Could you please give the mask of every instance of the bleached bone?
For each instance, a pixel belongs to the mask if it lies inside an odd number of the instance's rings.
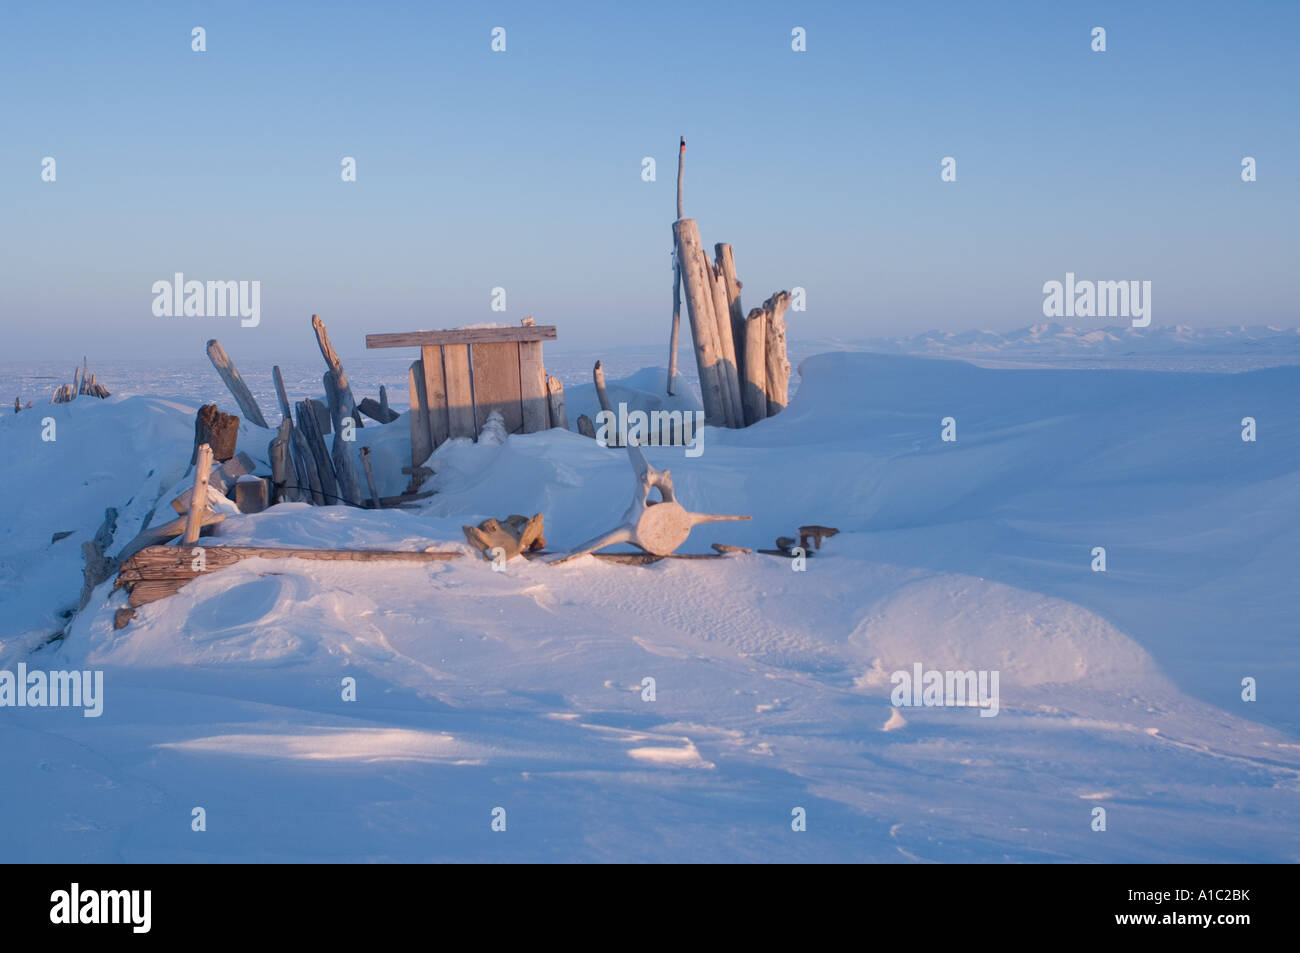
[[[554,563],[562,563],[616,543],[627,542],[653,555],[668,556],[685,542],[693,526],[709,522],[750,520],[751,516],[695,513],[685,509],[675,499],[670,470],[657,470],[649,464],[641,450],[635,443],[629,442],[626,448],[637,481],[632,501],[619,526],[584,543]],[[648,499],[652,489],[657,489],[662,497],[659,501]]]

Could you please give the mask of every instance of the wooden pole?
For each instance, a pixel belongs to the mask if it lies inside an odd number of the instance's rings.
[[[569,425],[564,397],[563,385],[559,378],[554,376],[547,376],[547,392],[550,426],[567,430]]]
[[[713,279],[715,324],[719,346],[719,363],[721,382],[724,386],[724,403],[727,407],[730,427],[738,429],[744,426],[738,368],[730,318],[725,279],[706,259],[706,266]]]
[[[331,344],[325,325],[318,315],[312,315],[312,324],[322,356],[335,376],[340,392],[344,415],[352,418],[357,428],[364,426],[356,409],[356,405],[347,375],[343,368],[341,361]]]
[[[212,448],[206,443],[199,447],[190,506],[188,511],[183,539],[184,544],[192,545],[198,542],[204,511],[207,507],[207,492],[212,463]]]
[[[744,366],[743,371],[742,398],[746,426],[751,425],[766,418],[767,413],[766,364],[766,310],[756,307],[750,313],[745,323]]]
[[[207,342],[207,352],[210,360],[225,384],[235,398],[247,421],[265,429],[270,429],[256,401],[226,352],[218,340],[212,339]]]
[[[603,372],[602,362],[598,360],[595,364],[593,370],[593,376],[598,400],[603,411],[614,415],[606,431],[610,438],[608,446],[620,446],[617,428],[617,415],[614,411],[607,395],[605,379]]]
[[[360,480],[345,435],[346,431],[343,403],[345,399],[334,371],[327,371],[323,377],[334,429],[332,452],[332,460],[340,489],[340,496],[349,504],[360,507],[362,503],[362,494]]]
[[[697,223],[691,219],[681,219],[674,223],[674,234],[686,297],[706,422],[714,426],[726,426],[728,420],[723,403],[713,309],[713,284],[711,267],[706,271],[705,264],[707,260],[700,241]]]
[[[297,426],[303,435],[310,455],[314,463],[324,505],[333,505],[340,502],[339,489],[333,466],[319,427],[315,402],[309,398],[296,404],[297,418]]]
[[[379,496],[377,492],[370,457],[371,450],[370,447],[362,447],[360,453],[366,480],[373,508],[377,509],[381,506]]]
[[[408,413],[410,436],[412,451],[412,468],[420,467],[428,458],[433,450],[429,426],[429,411],[423,359],[413,361],[408,370],[409,395],[410,407]]]
[[[746,316],[741,303],[741,291],[743,284],[737,279],[732,245],[718,242],[715,246],[715,266],[724,278],[736,356],[736,367],[742,370],[744,366],[744,347],[746,335]],[[743,377],[743,370],[738,376]]]
[[[679,335],[681,299],[680,293],[681,283],[681,271],[678,250],[676,246],[676,232],[674,233],[673,305],[667,387],[667,393],[672,397],[675,393],[675,379],[677,375],[677,358]],[[683,208],[684,158],[686,145],[684,135],[680,139],[677,184],[677,197],[676,208],[678,221],[684,217]]]

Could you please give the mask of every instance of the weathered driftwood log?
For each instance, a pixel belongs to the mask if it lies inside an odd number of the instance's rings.
[[[609,415],[605,429],[607,446],[614,447],[620,446],[620,436],[617,429],[617,415],[610,402],[607,392],[602,362],[597,360],[593,369],[593,378],[599,404],[604,412]]]
[[[575,423],[578,434],[595,440],[596,434],[595,428],[590,418],[585,415],[580,415]]]
[[[314,463],[324,505],[334,505],[340,502],[339,488],[333,464],[318,426],[315,402],[309,398],[296,404],[297,425],[305,440],[308,451]]]
[[[749,520],[751,516],[743,515],[701,514],[688,511],[675,500],[670,471],[651,467],[640,448],[630,443],[627,448],[630,463],[636,476],[636,483],[631,504],[623,517],[623,523],[615,529],[586,542],[555,562],[560,563],[619,542],[627,542],[654,555],[662,556],[673,553],[687,538],[692,527],[707,522]],[[650,501],[651,490],[658,490],[662,501]]]
[[[346,423],[352,419],[345,415],[345,396],[338,384],[337,376],[334,371],[328,371],[324,376],[324,383],[335,432],[332,447],[332,459],[342,498],[352,506],[362,506],[363,495],[360,478],[348,445],[351,441],[344,439],[350,434]]]
[[[512,514],[501,521],[488,519],[475,526],[465,525],[462,529],[469,543],[481,552],[489,562],[495,558],[495,549],[502,549],[505,559],[515,558],[525,552],[545,549],[545,540],[543,534],[543,517],[540,512],[530,518],[517,514]]]
[[[398,419],[400,415],[388,408],[384,404],[368,397],[361,400],[357,405],[358,412],[382,424],[390,423]]]
[[[207,342],[207,353],[211,362],[234,397],[247,420],[263,428],[269,428],[255,399],[228,355],[218,340],[212,339]]]
[[[409,366],[408,379],[410,400],[409,421],[410,438],[412,450],[412,466],[417,468],[424,464],[433,451],[429,426],[429,407],[425,379],[423,359],[417,359]],[[418,484],[413,480],[412,490],[418,489]]]
[[[677,374],[677,357],[680,322],[680,304],[681,272],[679,254],[676,245],[676,232],[674,228],[673,305],[667,387],[667,393],[670,397],[675,394],[675,381]],[[678,221],[683,218],[683,195],[685,140],[683,135],[680,140],[678,160],[677,191],[677,203],[676,208]]]
[[[191,500],[198,504],[201,500],[203,505],[193,505],[188,512],[186,522],[183,541],[186,545],[197,542],[201,526],[201,518],[206,505],[207,490],[213,459],[212,448],[206,443],[199,446],[195,468],[195,475]]]
[[[337,354],[332,346],[324,322],[316,315],[312,315],[312,324],[322,356],[333,373],[340,392],[340,398],[344,416],[352,418],[358,428],[363,426],[358,413],[348,377]]]
[[[743,364],[742,401],[746,426],[751,425],[767,417],[766,358],[767,314],[763,308],[754,308],[745,321],[745,340]]]
[[[181,516],[164,524],[147,528],[143,530],[119,552],[117,558],[120,562],[124,562],[145,548],[164,544],[180,536],[186,531],[189,516]],[[205,506],[200,513],[200,528],[220,523],[226,519],[225,514],[215,512]]]
[[[549,427],[568,430],[569,424],[565,403],[563,385],[559,378],[554,376],[548,376],[546,381],[547,389]]]
[[[282,418],[292,420],[292,413],[280,368],[278,365],[273,365],[273,379],[282,415]]]
[[[798,527],[799,539],[799,545],[807,551],[809,548],[810,540],[816,549],[820,549],[821,544],[824,539],[832,537],[838,534],[839,530],[835,528],[813,524]]]
[[[270,483],[266,478],[253,476],[243,476],[235,484],[234,502],[242,514],[250,514],[262,512],[270,505]]]
[[[734,344],[738,377],[742,376],[740,370],[744,365],[744,348],[746,341],[746,316],[742,308],[741,295],[743,284],[737,277],[732,246],[726,243],[716,243],[715,248],[715,268],[722,276],[724,281]]]
[[[196,414],[195,425],[195,440],[190,465],[193,466],[197,457],[199,446],[206,443],[211,446],[214,460],[223,461],[230,459],[236,452],[240,417],[221,412],[215,404],[202,405]]]
[[[767,406],[767,416],[774,416],[788,405],[788,386],[790,369],[786,349],[786,327],[784,315],[790,303],[791,297],[789,292],[783,291],[772,296],[764,302],[766,329],[765,354]]]
[[[713,278],[715,327],[719,346],[719,364],[720,376],[724,391],[724,403],[728,416],[728,426],[737,429],[743,427],[743,412],[739,382],[739,373],[730,319],[725,278],[713,265],[708,264],[709,271]]]
[[[726,426],[727,420],[722,395],[718,351],[713,313],[713,281],[711,268],[706,268],[707,259],[701,245],[697,224],[693,219],[679,219],[673,226],[678,259],[681,269],[706,421],[713,426]]]
[[[297,480],[295,466],[292,460],[291,443],[292,421],[285,417],[278,428],[277,435],[270,443],[268,449],[268,457],[271,463],[273,491],[273,503],[297,500]]]
[[[183,516],[187,514],[192,506],[194,489],[192,485],[182,493],[173,499],[170,504],[173,510],[179,515]],[[214,508],[227,498],[225,493],[210,481],[207,489],[205,507]]]
[[[374,508],[380,508],[381,504],[377,490],[371,463],[370,458],[371,451],[370,447],[362,447],[360,453],[367,486],[369,491],[371,502]]]

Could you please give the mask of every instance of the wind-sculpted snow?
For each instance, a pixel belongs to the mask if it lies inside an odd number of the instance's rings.
[[[506,513],[545,513],[548,549],[564,549],[598,532],[624,509],[631,482],[625,455],[567,431],[443,445],[433,457],[435,496],[409,512],[284,505],[222,523],[212,543],[462,550],[464,558],[430,565],[251,560],[200,578],[115,631],[112,614],[125,598],[103,586],[60,643],[21,655],[34,665],[104,670],[104,714],[0,708],[0,753],[7,765],[0,838],[7,858],[117,860],[1278,860],[1300,860],[1299,751],[1290,604],[1300,443],[1284,423],[1300,387],[1300,369],[1227,375],[989,370],[950,361],[834,353],[803,361],[801,390],[785,413],[742,432],[706,430],[704,455],[688,460],[679,448],[647,448],[652,465],[671,468],[678,495],[699,510],[752,513],[755,521],[697,527],[684,549],[704,553],[713,540],[760,547],[810,521],[842,529],[796,573],[790,561],[756,554],[636,568],[584,558],[559,567],[517,559],[497,573],[464,543],[459,526]],[[120,476],[97,484],[68,526],[62,496],[86,478],[66,450],[58,468],[22,463],[42,488],[0,512],[0,526],[24,546],[46,589],[7,583],[12,618],[38,619],[79,588],[79,564],[41,554],[54,526],[92,534],[106,504],[136,511],[184,484],[193,409],[137,398],[95,408],[95,469]],[[999,673],[996,717],[973,705],[893,707],[894,673],[924,670]],[[400,467],[406,421],[358,432]],[[0,428],[4,450],[28,436],[9,419]],[[1260,701],[1241,701],[1242,677],[1259,678]],[[1257,418],[1260,441],[1242,443],[1239,420]],[[192,807],[208,810],[209,831],[189,831]],[[956,418],[956,443],[939,440],[942,417]],[[1090,570],[1094,546],[1107,547],[1107,572]],[[509,812],[507,833],[490,831],[495,806]],[[792,808],[807,810],[808,831],[790,831]],[[1091,829],[1095,806],[1108,808],[1108,830]],[[152,419],[156,445],[129,436]],[[648,393],[651,371],[619,389]],[[145,457],[159,470],[151,479],[131,468]]]

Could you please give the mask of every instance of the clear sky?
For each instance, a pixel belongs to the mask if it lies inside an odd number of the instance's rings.
[[[671,311],[670,260],[678,135],[687,135],[686,214],[699,220],[704,243],[732,242],[748,309],[779,288],[805,287],[808,311],[789,315],[791,337],[865,337],[939,328],[1014,328],[1042,320],[1042,283],[1074,271],[1080,278],[1152,280],[1154,325],[1300,324],[1295,284],[1300,216],[1300,1],[1207,2],[675,3],[22,3],[6,0],[0,13],[0,359],[201,355],[203,341],[219,336],[234,355],[284,356],[310,346],[308,317],[320,312],[343,352],[361,348],[363,333],[537,317],[573,347],[666,343]],[[261,325],[242,329],[230,318],[154,317],[152,284],[179,271],[192,279],[261,281]],[[1257,158],[1258,182],[1241,182],[1242,156]],[[942,157],[957,158],[957,182],[940,182]],[[356,157],[357,182],[341,182],[342,157]],[[1106,28],[1107,52],[1091,51],[1092,27]],[[206,53],[190,49],[194,26],[206,29]],[[41,181],[44,156],[56,158],[56,182]],[[657,159],[657,181],[642,181],[644,156]],[[806,52],[791,50],[792,28],[806,29]],[[496,286],[506,288],[506,312],[489,309]],[[506,52],[490,50],[496,26],[506,28]]]

